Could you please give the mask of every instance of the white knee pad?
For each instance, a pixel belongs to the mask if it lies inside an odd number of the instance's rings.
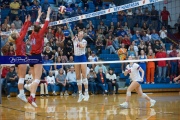
[[[24,78],[19,78],[18,83],[19,84],[24,84]]]
[[[147,96],[144,92],[141,96],[142,98],[146,98]]]
[[[32,82],[34,82],[38,84],[40,83],[40,80],[36,79]]]
[[[82,81],[84,85],[88,85],[88,82],[87,78],[83,79]]]
[[[82,80],[77,80],[77,85],[82,85]]]
[[[131,92],[129,91],[127,91],[126,94],[127,96],[131,96]]]

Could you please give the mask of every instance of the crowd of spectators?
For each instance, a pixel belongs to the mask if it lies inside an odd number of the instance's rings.
[[[112,16],[117,16],[117,22],[112,21],[109,25],[104,22],[108,15],[103,15],[95,18],[95,22],[100,20],[100,23],[96,24],[90,19],[77,21],[70,25],[75,35],[79,31],[83,30],[85,34],[85,38],[88,43],[86,55],[87,56],[87,60],[92,62],[101,61],[98,54],[102,54],[102,50],[106,50],[110,52],[110,54],[117,54],[120,60],[126,60],[128,56],[132,55],[136,57],[136,59],[151,59],[155,58],[178,57],[180,50],[180,45],[173,45],[167,50],[164,43],[170,42],[167,38],[168,20],[171,19],[170,14],[164,6],[162,13],[161,11],[160,15],[153,5],[151,10],[148,8],[143,9],[140,7],[134,9],[130,9],[126,11],[121,11],[116,14],[112,14]],[[70,32],[66,24],[62,25],[48,27],[46,35],[44,37],[44,48],[42,55],[44,59],[42,64],[53,63],[73,63],[73,42],[71,41]],[[46,14],[45,12],[50,5],[47,0],[44,0],[44,3],[40,5],[40,1],[36,0],[13,0],[13,2],[6,0],[1,3],[1,9],[10,9],[9,15],[5,18],[3,23],[1,26],[1,31],[4,32],[8,31],[17,32],[17,29],[21,28],[25,19],[25,15],[30,14],[32,19],[32,25],[37,18],[37,11],[41,6],[44,12],[41,18],[41,23],[44,22]],[[51,90],[55,96],[56,95],[55,84],[60,86],[61,90],[61,95],[66,95],[70,87],[74,96],[77,92],[77,88],[76,77],[74,72],[74,68],[70,65],[53,65],[49,66],[43,66],[44,76],[41,80],[47,80],[40,85],[42,89],[46,89],[41,91],[41,95],[48,95],[47,86],[51,86]],[[114,85],[116,89],[114,93],[118,93],[118,85],[116,81],[116,74],[114,74],[113,69],[107,70],[106,66],[101,64],[99,65],[88,65],[89,69],[87,72],[90,91],[94,94],[101,89],[104,94],[113,92]],[[154,84],[154,77],[158,76],[158,82],[166,82],[166,78],[170,77],[170,83],[173,83],[173,78],[177,76],[180,72],[180,62],[174,59],[173,61],[141,62],[140,65],[145,72],[144,84]],[[89,7],[86,0],[76,1],[67,0],[65,3],[63,0],[61,4],[67,6],[67,12],[63,15],[54,11],[51,15],[51,21],[54,21],[65,18],[88,13]],[[5,79],[7,88],[13,86],[17,86],[18,77],[13,67],[4,66],[1,77]],[[7,43],[8,37],[4,35],[2,35],[1,45],[2,55],[15,55],[15,47],[11,44]],[[94,0],[93,2],[96,7],[94,11],[96,11],[110,7],[110,8],[115,6],[113,2],[107,6],[108,5],[103,6],[102,0]],[[29,36],[32,31],[29,31],[25,39],[26,43],[26,54],[30,56],[31,44]],[[162,22],[161,30],[158,30],[158,25],[160,19]],[[124,72],[126,63],[121,65],[122,74]],[[95,49],[91,49],[91,45],[95,47]],[[180,24],[179,19],[178,17],[178,24]],[[10,95],[8,91],[8,96]]]

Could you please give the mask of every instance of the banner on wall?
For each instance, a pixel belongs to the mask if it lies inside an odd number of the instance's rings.
[[[69,18],[64,19],[62,20],[51,22],[50,21],[49,26],[54,26],[67,23],[81,20],[95,17],[103,15],[112,13],[125,10],[132,8],[134,8],[145,5],[151,4],[162,1],[164,0],[142,0],[140,1],[134,2],[127,4],[119,6],[112,8],[107,9],[99,11],[86,14],[82,15]],[[7,32],[2,32],[1,35],[8,35],[12,33],[9,31]],[[30,27],[29,30],[32,30],[33,28],[34,27]],[[16,30],[19,32],[20,32],[20,29]],[[43,26],[42,24],[41,27]]]

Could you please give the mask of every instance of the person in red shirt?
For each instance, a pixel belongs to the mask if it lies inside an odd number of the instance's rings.
[[[161,13],[161,17],[163,25],[167,28],[168,24],[168,16],[171,22],[171,19],[169,11],[167,11],[165,6],[164,5],[163,10]]]
[[[160,83],[163,77],[164,83],[166,80],[166,76],[167,64],[165,60],[161,60],[163,61],[158,61],[158,82]],[[163,47],[161,47],[159,52],[156,53],[156,58],[166,58],[167,56],[166,52],[163,51]]]
[[[51,9],[49,6],[47,13],[46,19],[44,24],[42,28],[41,30],[41,28],[39,24],[38,24],[40,20],[40,18],[43,13],[41,11],[41,7],[38,11],[38,17],[36,21],[36,24],[34,26],[34,30],[30,36],[31,44],[32,44],[32,48],[30,54],[31,52],[31,56],[35,57],[37,57],[35,58],[39,60],[40,63],[42,61],[41,52],[42,54],[44,43],[43,44],[44,40],[44,35],[48,26],[50,18]],[[40,82],[40,80],[42,73],[42,64],[30,64],[30,68],[32,72],[33,78],[34,79],[31,85],[30,93],[30,97],[28,97],[28,101],[32,106],[37,107],[37,105],[35,101],[35,94],[38,86]]]
[[[26,56],[25,48],[25,44],[26,45],[24,41],[23,41],[28,30],[28,28],[31,22],[30,23],[31,18],[29,14],[28,17],[26,15],[26,20],[20,32],[21,33],[12,33],[10,36],[8,41],[12,43],[15,43],[16,48],[15,52],[16,56]],[[17,67],[18,77],[19,77],[18,84],[19,93],[17,97],[21,100],[25,102],[27,102],[26,95],[25,97],[24,90],[24,80],[26,73],[27,65],[25,64],[16,64],[15,66]]]
[[[128,49],[131,44],[131,43],[129,38],[126,34],[125,37],[122,39],[121,44],[124,43],[126,49]]]
[[[171,60],[173,61],[169,61],[169,63],[171,70],[170,81],[170,85],[172,82],[173,78],[175,78],[177,73],[178,60]],[[173,48],[172,52],[169,53],[169,57],[177,57],[178,53],[176,50],[176,46],[173,46]]]

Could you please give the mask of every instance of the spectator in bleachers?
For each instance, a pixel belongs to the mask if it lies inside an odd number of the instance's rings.
[[[71,95],[75,96],[77,93],[78,89],[76,79],[76,74],[74,70],[74,67],[72,66],[71,65],[70,70],[67,74],[66,79],[66,83],[69,89],[69,86],[72,90],[72,92],[73,94]]]
[[[49,60],[54,60],[55,56],[54,58],[54,54],[51,49],[50,51],[50,47],[47,46],[44,52],[43,51],[43,55],[47,56],[45,55],[47,55]]]
[[[67,55],[63,53],[63,50],[61,50],[58,55],[61,59],[62,63],[67,63],[68,59]]]
[[[66,25],[65,24],[63,32],[66,40],[69,40],[70,38],[70,31],[68,30]]]
[[[10,16],[6,16],[5,20],[6,19],[7,20],[7,24],[9,24],[10,26],[11,21],[10,20]]]
[[[117,17],[118,15],[118,21],[120,21],[123,25],[125,21],[124,20],[126,16],[125,17],[125,12],[123,11],[119,11]]]
[[[136,20],[139,26],[141,26],[142,20],[143,12],[141,7],[137,7],[139,8],[136,8],[135,15],[136,13]]]
[[[50,39],[49,42],[50,46],[52,49],[53,55],[54,55],[58,48],[57,45],[58,42],[56,41],[55,37],[54,37]]]
[[[127,54],[128,58],[130,56],[137,56],[136,52],[134,50],[134,46],[132,45],[131,44],[128,50]]]
[[[137,29],[136,34],[133,35],[131,39],[133,43],[133,40],[137,46],[138,44],[139,46],[140,41],[142,40],[140,34],[140,33]]]
[[[2,35],[1,38],[1,47],[0,45],[1,49],[4,45],[5,47],[5,45],[8,41],[8,36],[4,35]]]
[[[87,8],[88,10],[89,7],[88,0],[82,0],[83,6]]]
[[[86,25],[86,29],[90,29],[91,26],[93,30],[94,28],[94,26],[91,20],[88,21],[90,22]]]
[[[126,12],[127,22],[130,28],[131,29],[133,25],[133,14],[132,9],[128,9]]]
[[[118,90],[119,86],[117,82],[117,78],[115,73],[114,73],[113,69],[110,68],[108,74],[107,72],[106,77],[108,85],[109,93],[112,94],[113,94],[114,89],[114,85],[116,90],[115,93],[116,94],[118,94]]]
[[[116,7],[116,6],[113,1],[109,4],[109,8],[111,8]]]
[[[104,46],[103,43],[103,42],[99,36],[96,41],[96,47],[98,56],[100,54],[101,54],[102,47]]]
[[[139,62],[139,66],[144,70],[144,78],[143,83],[147,84],[146,83],[146,71],[147,65],[146,67],[146,62]],[[140,51],[140,53],[138,59],[141,60],[147,59],[147,55],[146,57],[145,52],[142,48]],[[140,72],[140,74],[141,74],[141,73]]]
[[[12,66],[11,65],[10,70],[7,74],[5,80],[6,78],[7,86],[7,96],[8,98],[11,97],[10,94],[10,89],[13,87],[17,87],[18,83],[18,77],[16,71],[15,73],[15,68],[16,67]],[[17,92],[18,94],[18,90],[17,88]]]
[[[3,23],[5,26],[6,30],[9,30],[10,28],[10,24],[9,24],[7,19],[4,19],[4,23]],[[2,32],[2,27],[1,30]]]
[[[106,74],[107,72],[107,68],[102,64],[97,64],[95,68],[94,69],[95,73],[96,71],[96,75],[98,73],[100,68],[101,68],[103,73]],[[98,62],[101,62],[101,60],[98,60]]]
[[[174,78],[175,78],[177,74],[177,70],[178,62],[177,60],[172,60],[167,62],[171,62],[169,64],[171,69],[170,82],[171,84]],[[173,49],[173,51],[169,53],[169,57],[177,57],[178,53],[176,50],[176,46],[174,44]]]
[[[74,59],[73,56],[70,56],[68,62],[66,63],[74,63]],[[74,65],[65,65],[65,69],[66,71],[72,66]]]
[[[10,70],[10,66],[4,66],[6,65],[2,66],[1,70],[2,68],[1,79],[0,85],[3,85],[1,86],[5,88],[6,86],[6,80],[5,79],[7,74]]]
[[[67,96],[70,94],[67,93],[67,89],[66,78],[66,74],[65,76],[63,68],[60,68],[56,77],[56,83],[59,87],[60,85],[60,94],[61,96],[65,95],[63,96]]]
[[[125,35],[121,42],[121,44],[124,44],[126,49],[128,49],[131,44],[130,39],[127,35]]]
[[[78,7],[76,11],[77,16],[78,16],[83,14],[83,10],[82,12],[81,7]]]
[[[144,31],[142,35],[142,42],[143,40],[145,44],[146,43],[150,42],[150,40],[149,36],[148,36],[146,31]]]
[[[34,22],[36,19],[38,15],[38,10],[40,7],[38,1],[34,0],[33,3],[31,13],[31,19],[33,23],[34,23]]]
[[[92,51],[92,54],[88,57],[88,61],[91,62],[97,62],[98,61],[98,57],[96,55],[94,51]],[[89,65],[93,68],[95,68],[95,64],[93,64]]]
[[[13,22],[15,24],[15,28],[18,29],[22,28],[23,23],[19,18],[17,15],[15,19]]]
[[[141,53],[141,49],[142,50],[146,53],[147,47],[148,46],[146,46],[144,41],[141,41],[139,45],[138,46],[138,55],[142,54]]]
[[[65,37],[63,32],[61,28],[59,27],[58,26],[57,31],[55,35],[57,42],[58,40],[58,45],[56,45],[62,49],[64,49],[64,43]]]
[[[45,12],[49,9],[47,8],[51,5],[48,3],[48,0],[44,0],[44,4],[43,2],[42,7],[43,12]]]
[[[27,14],[31,14],[32,6],[30,6],[30,4],[27,0],[26,4],[26,8]]]
[[[148,61],[147,64],[147,84],[151,84],[149,83],[154,84],[154,80],[155,66],[155,62],[151,61]],[[154,59],[155,58],[155,54],[154,54],[152,49],[150,49],[147,56],[148,59]]]
[[[117,52],[114,47],[113,44],[112,36],[110,36],[107,38],[106,45],[106,49],[109,50],[110,50],[110,54],[114,53],[115,55]]]
[[[145,22],[147,24],[149,20],[151,14],[149,10],[148,11],[148,7],[146,7],[143,13],[143,22]]]
[[[11,24],[10,33],[16,32],[17,33],[18,32],[15,27],[15,24],[13,23]]]
[[[76,23],[77,29],[83,30],[85,28],[84,24],[82,20],[79,20],[77,24]]]
[[[125,22],[123,28],[123,30],[128,34],[132,34],[130,32],[130,28],[127,22]]]
[[[104,23],[103,21],[100,21],[100,24],[98,25],[98,29],[101,29],[103,34],[105,35],[107,33],[108,29],[108,28]]]
[[[103,69],[101,68],[98,69],[97,78],[97,82],[98,90],[100,87],[102,91],[103,89],[103,94],[108,94],[108,86],[106,76],[104,72],[103,74]]]
[[[53,38],[54,35],[52,30],[53,29],[49,28],[46,35],[46,36],[49,41],[52,37]]]
[[[133,28],[134,33],[138,32],[136,31],[141,31],[142,30],[138,23],[136,23]]]
[[[72,16],[74,12],[73,8],[69,5],[66,7],[66,10],[65,15],[69,16],[67,17],[72,17]]]
[[[1,0],[2,6],[1,4],[1,9],[5,8],[9,8],[10,2],[10,0]]]
[[[152,6],[151,14],[151,18],[152,28],[156,30],[158,25],[159,15],[157,10],[155,10],[155,6]]]
[[[149,30],[148,26],[146,22],[144,22],[142,26],[142,31],[143,31],[147,32]]]
[[[115,27],[115,31],[116,30],[122,26],[121,22],[118,21]]]
[[[52,66],[50,65],[45,65],[44,67],[43,65],[43,69],[47,75],[48,74],[50,73],[48,72],[52,70]],[[54,62],[51,60],[49,60],[48,55],[45,55],[44,57],[43,64],[50,64]]]
[[[121,61],[126,60],[127,54],[127,49],[125,48],[125,44],[123,43],[122,42],[121,47],[118,51],[119,59]],[[124,70],[124,67],[125,63],[122,63],[121,66],[121,70]]]
[[[110,32],[110,29],[113,33],[115,29],[115,28],[114,24],[115,23],[111,22],[108,28]]]
[[[13,46],[11,45],[10,44],[7,54],[4,55],[8,56],[15,56],[15,51]]]
[[[163,8],[163,11],[161,11],[161,17],[162,23],[165,27],[166,29],[168,26],[168,16],[171,22],[171,17],[169,11],[167,11],[165,5]]]
[[[161,40],[161,41],[166,42],[167,35],[167,31],[165,27],[163,25],[162,28],[159,32]]]
[[[93,68],[91,68],[89,74],[87,74],[88,83],[89,87],[89,92],[90,90],[92,94],[96,94],[97,90],[96,83],[96,77],[97,79],[96,73]]]
[[[44,96],[49,97],[48,90],[48,85],[47,76],[44,70],[42,72],[41,79],[39,84],[40,88],[40,96],[43,97]]]
[[[18,16],[18,11],[20,8],[20,4],[16,1],[18,0],[12,0],[14,1],[10,3],[10,9],[11,9],[10,13],[10,17],[11,23],[14,19],[15,21],[15,17]]]
[[[161,40],[159,35],[157,34],[155,29],[153,29],[152,32],[151,36],[151,40],[156,41],[157,40]]]
[[[113,37],[113,47],[116,49],[114,50],[118,50],[120,47],[118,36],[116,34],[116,37]],[[112,31],[110,29],[111,32],[110,33],[112,34]],[[113,36],[111,35],[110,35],[108,36]]]
[[[63,68],[62,67],[62,65],[55,65],[57,64],[54,65],[52,66],[53,70],[52,72],[53,72],[55,76],[55,78],[58,73],[59,69]],[[55,61],[55,63],[60,64],[58,63],[62,63],[61,58],[62,57],[58,56]]]
[[[31,88],[30,89],[31,84],[33,81],[33,77],[30,70],[29,69],[28,74],[25,75],[25,83],[24,88],[28,90],[29,92]]]
[[[4,32],[8,31],[8,29],[3,23],[1,26],[1,31]]]
[[[28,16],[27,11],[24,5],[22,5],[20,11],[19,12],[19,16],[20,20],[24,23],[25,21],[25,17],[27,14]]]
[[[92,26],[91,25],[87,31],[87,36],[86,40],[88,41],[88,44],[93,43],[91,44],[95,44],[95,31],[94,31]]]
[[[162,82],[166,82],[166,75],[167,63],[166,62],[168,61],[163,60],[162,61],[158,61],[158,81],[159,83]],[[156,53],[156,58],[166,58],[167,56],[166,52],[163,50],[165,48],[161,47],[160,46],[160,50]],[[162,80],[163,78],[163,81]]]
[[[98,33],[97,31],[96,34],[97,38],[103,42],[103,45],[106,45],[105,36],[104,37],[102,29],[98,29]]]
[[[155,54],[161,50],[162,46],[160,44],[159,40],[156,40],[155,43],[154,47],[155,53]]]
[[[55,91],[55,86],[56,86],[55,82],[55,78],[50,70],[48,77],[47,75],[47,78],[48,86],[50,86],[50,87],[53,92],[52,94],[55,95],[57,95]]]

